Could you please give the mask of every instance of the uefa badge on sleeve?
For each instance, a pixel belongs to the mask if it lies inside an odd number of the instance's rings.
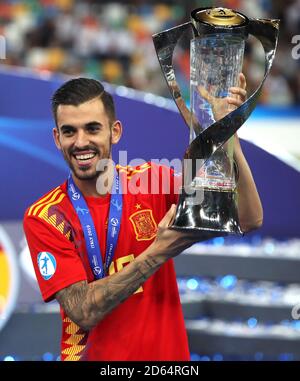
[[[51,253],[47,252],[40,252],[37,258],[39,270],[42,276],[45,280],[50,280],[55,273],[56,269],[56,260],[54,256]]]

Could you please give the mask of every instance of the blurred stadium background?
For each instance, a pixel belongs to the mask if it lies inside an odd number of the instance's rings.
[[[125,133],[118,149],[128,151],[128,159],[174,158],[180,157],[188,143],[184,125],[169,94],[156,57],[151,35],[187,21],[191,10],[197,7],[214,6],[227,6],[255,18],[281,18],[279,45],[273,69],[267,80],[258,106],[239,134],[243,141],[243,148],[254,174],[264,207],[264,225],[260,230],[241,239],[219,238],[194,247],[176,259],[177,274],[189,338],[192,360],[213,360],[300,360],[300,354],[300,173],[300,45],[300,0],[261,0],[195,1],[124,1],[120,2],[71,0],[17,1],[0,1],[0,34],[5,40],[5,58],[1,53],[0,68],[0,158],[1,162],[0,213],[0,360],[59,360],[60,319],[58,305],[54,302],[47,305],[42,302],[32,271],[32,267],[22,229],[22,218],[26,208],[46,191],[64,181],[68,170],[52,143],[51,130],[53,124],[50,109],[50,96],[67,77],[83,75],[100,79],[115,96],[119,118],[124,122]],[[249,94],[258,86],[263,74],[264,57],[260,45],[253,39],[248,39],[243,70],[246,75]],[[179,42],[175,57],[177,75],[185,97],[188,98],[189,64],[188,35]]]

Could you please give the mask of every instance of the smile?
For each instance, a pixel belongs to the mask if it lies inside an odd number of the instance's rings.
[[[77,160],[83,161],[91,159],[95,157],[96,155],[96,153],[91,153],[89,154],[82,154],[74,155]]]
[[[96,152],[92,152],[84,151],[86,152],[82,152],[73,154],[73,156],[76,160],[78,166],[81,167],[90,167],[88,166],[92,165],[93,160],[96,156],[97,154]]]

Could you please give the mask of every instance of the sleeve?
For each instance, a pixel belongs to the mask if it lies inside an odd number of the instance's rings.
[[[87,275],[79,254],[74,244],[57,229],[38,217],[30,216],[26,215],[24,219],[24,230],[31,256],[37,279],[44,301],[48,302],[54,299],[55,293],[64,288],[69,286],[74,283],[87,279]]]

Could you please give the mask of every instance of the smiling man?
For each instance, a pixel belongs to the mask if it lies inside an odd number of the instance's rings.
[[[55,298],[60,303],[63,326],[61,346],[61,359],[69,360],[189,360],[189,350],[172,258],[199,240],[191,233],[167,229],[174,215],[177,196],[174,192],[174,177],[170,169],[147,163],[137,168],[118,167],[117,170],[97,171],[99,161],[110,159],[112,146],[120,140],[122,133],[122,123],[116,119],[113,100],[100,83],[92,79],[78,78],[66,83],[54,93],[52,106],[56,125],[53,131],[55,143],[63,155],[71,170],[68,180],[45,195],[31,206],[25,213],[24,227],[42,297],[47,302]],[[239,145],[236,140],[235,154],[240,170],[238,187],[240,192],[238,209],[241,224],[245,231],[258,227],[262,219],[261,205],[251,173]],[[151,177],[160,185],[165,174],[170,180],[172,192],[151,194],[142,180],[140,193],[122,193],[122,189],[136,173]],[[108,177],[108,191],[99,193],[97,189],[98,179]],[[236,93],[240,98],[230,101],[237,106],[242,103],[246,91],[240,88]],[[50,265],[45,269],[45,258]]]

